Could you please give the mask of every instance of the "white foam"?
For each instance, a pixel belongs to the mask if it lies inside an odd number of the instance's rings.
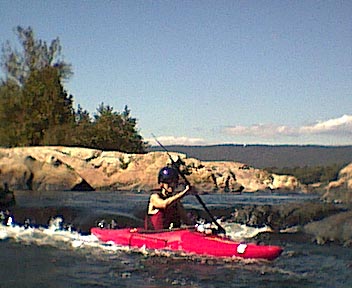
[[[231,223],[225,222],[221,225],[224,227],[227,236],[236,241],[239,241],[252,238],[256,236],[261,233],[269,232],[273,232],[273,230],[268,226],[259,227],[259,228],[247,226],[243,224],[237,223]]]
[[[261,233],[270,232],[274,232],[269,226],[257,227],[259,228],[247,226],[243,224],[232,222],[221,221],[220,219],[217,219],[218,224],[225,229],[226,235],[228,237],[235,241],[240,241],[252,238],[256,236]],[[210,229],[217,229],[217,225],[213,224],[207,223],[202,219],[198,221],[195,227],[197,231],[203,233],[208,234],[212,233]]]
[[[16,242],[20,242],[28,244],[45,245],[61,247],[64,246],[75,248],[80,248],[87,244],[92,246],[97,245],[93,243],[99,243],[98,239],[92,235],[83,235],[75,231],[65,230],[61,228],[62,220],[61,218],[57,218],[52,220],[48,227],[28,227],[28,228],[13,223],[10,225],[6,225],[0,224],[0,240],[11,239],[15,240]]]

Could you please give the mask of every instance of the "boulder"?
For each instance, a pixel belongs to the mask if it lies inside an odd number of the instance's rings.
[[[272,183],[272,187],[275,189],[288,190],[294,190],[298,188],[299,187],[299,183],[297,179],[293,176],[289,175],[280,175],[272,174],[273,179]]]
[[[32,148],[23,148],[1,149],[0,152],[1,157],[0,160],[0,182],[6,182],[11,189],[22,190],[70,190],[75,187],[78,187],[86,182],[78,175],[73,168],[60,159],[59,154],[50,148],[40,147],[34,147]]]
[[[304,231],[309,234],[313,236],[314,241],[319,244],[324,244],[328,242],[335,242],[339,244],[343,244],[345,246],[352,246],[352,211],[347,211],[326,218],[320,221],[313,222],[308,224],[304,226]]]

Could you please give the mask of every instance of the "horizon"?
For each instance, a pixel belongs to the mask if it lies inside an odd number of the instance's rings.
[[[7,41],[16,49],[20,46],[13,30],[16,26],[31,27],[37,40],[49,42],[58,37],[62,46],[62,60],[72,64],[74,76],[63,86],[68,93],[73,95],[75,110],[78,104],[92,116],[102,102],[120,112],[126,104],[137,121],[140,135],[149,143],[154,143],[153,132],[164,145],[198,145],[203,146],[228,144],[251,145],[289,145],[352,146],[352,57],[351,53],[352,1],[269,1],[264,3],[243,1],[184,1],[178,2],[122,0],[118,1],[25,1],[2,0],[0,4],[1,23],[0,32],[1,46]],[[0,79],[5,76],[1,70]]]
[[[217,144],[206,144],[200,145],[202,144],[195,145],[189,144],[191,145],[183,144],[167,144],[162,146],[169,147],[173,146],[182,147],[200,147],[231,146],[237,146],[247,148],[245,147],[255,146],[276,147],[312,147],[331,148],[335,148],[352,147],[352,145],[331,145],[311,144],[258,144],[260,143],[254,144],[246,144],[226,143],[221,143]],[[157,144],[155,145],[151,145],[150,148],[158,148],[163,149]]]

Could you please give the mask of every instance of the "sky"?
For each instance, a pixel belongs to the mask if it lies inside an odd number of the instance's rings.
[[[176,0],[172,1],[130,0],[111,1],[51,0],[0,0],[0,44],[10,41],[11,46],[21,49],[14,30],[15,26],[32,27],[37,38],[49,43],[59,36],[62,47],[62,59],[72,64],[74,76],[64,84],[65,89],[73,95],[75,108],[79,105],[93,116],[100,104],[110,105],[119,113],[127,105],[137,120],[139,133],[154,146],[153,133],[163,145],[176,144],[194,145],[223,144],[283,144],[352,145],[352,1],[290,1],[282,0],[272,1],[230,0],[204,1]]]

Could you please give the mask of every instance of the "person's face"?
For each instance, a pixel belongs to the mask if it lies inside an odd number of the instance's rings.
[[[172,194],[174,191],[177,185],[175,182],[171,182],[173,183],[163,183],[163,187],[167,194]]]

